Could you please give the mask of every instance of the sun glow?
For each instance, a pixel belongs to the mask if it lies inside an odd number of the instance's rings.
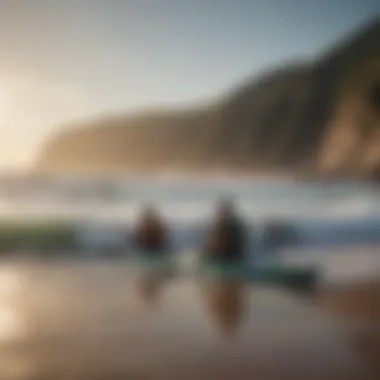
[[[18,309],[16,306],[18,297],[23,287],[22,278],[15,272],[8,268],[2,268],[0,272],[0,344],[9,343],[22,336],[25,330],[25,325]]]
[[[51,78],[44,78],[36,76],[31,73],[4,71],[0,71],[0,161],[2,165],[24,165],[29,163],[37,152],[40,143],[57,128],[68,122],[80,119],[91,115],[96,108],[90,101],[85,91],[76,82],[62,81]]]

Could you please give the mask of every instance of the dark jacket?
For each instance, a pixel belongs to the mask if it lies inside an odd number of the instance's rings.
[[[154,252],[159,253],[168,250],[169,248],[168,238],[166,229],[163,224],[157,221],[156,223],[146,223],[142,222],[141,224],[137,226],[131,237],[131,246],[135,249],[142,251],[154,253]]]
[[[224,220],[218,220],[212,228],[209,238],[207,239],[205,249],[207,257],[211,259],[222,260],[240,260],[244,259],[246,252],[247,240],[245,228],[241,221],[235,217]]]

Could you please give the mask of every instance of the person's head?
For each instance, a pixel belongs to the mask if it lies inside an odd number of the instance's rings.
[[[158,216],[157,212],[153,206],[149,204],[147,204],[143,206],[141,214],[141,219],[146,223],[153,222],[157,220]]]
[[[220,199],[217,206],[217,213],[219,218],[229,218],[235,215],[235,208],[234,203],[232,199],[228,197],[227,197]]]

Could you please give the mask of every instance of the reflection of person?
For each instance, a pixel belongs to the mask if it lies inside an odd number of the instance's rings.
[[[167,229],[157,211],[152,206],[146,206],[143,210],[139,220],[131,236],[131,247],[145,254],[154,255],[166,254],[169,249],[169,242]]]
[[[149,271],[141,277],[138,285],[140,294],[145,301],[150,302],[157,300],[159,296],[160,292],[164,279],[163,274],[159,271]]]
[[[242,282],[235,279],[221,279],[219,280],[215,279],[215,281],[208,281],[204,288],[204,293],[207,308],[215,324],[222,333],[226,335],[229,335],[235,332],[242,318],[244,310],[244,285]]]
[[[231,200],[227,199],[221,201],[218,207],[216,220],[214,224],[212,225],[210,233],[206,240],[204,247],[204,253],[206,257],[212,260],[225,261],[241,261],[246,257],[247,240],[245,227],[238,216],[235,209],[234,205]]]

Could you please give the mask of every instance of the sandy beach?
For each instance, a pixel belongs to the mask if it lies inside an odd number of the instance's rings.
[[[112,380],[131,379],[248,379],[256,378],[272,380],[287,378],[300,379],[377,380],[380,375],[380,368],[377,362],[380,352],[380,281],[354,282],[331,286],[310,297],[291,293],[287,290],[224,280],[206,279],[194,280],[170,279],[143,273],[130,275],[124,266],[112,264],[67,265],[9,267],[1,268],[0,279],[3,307],[8,302],[8,315],[1,318],[0,378],[5,380],[44,379]]]

